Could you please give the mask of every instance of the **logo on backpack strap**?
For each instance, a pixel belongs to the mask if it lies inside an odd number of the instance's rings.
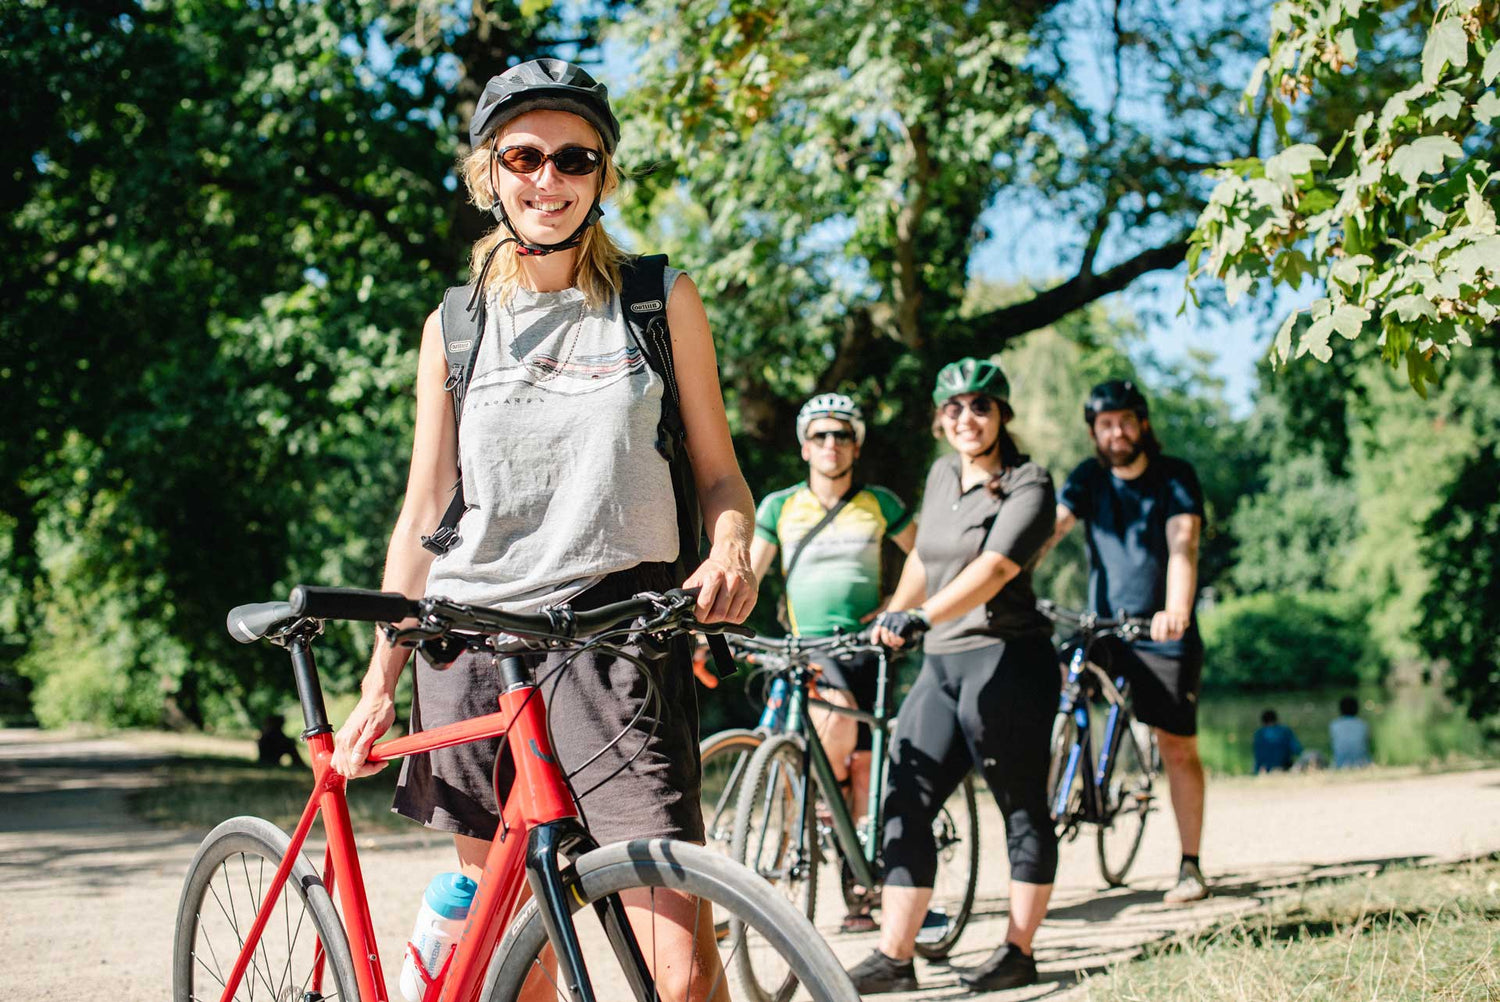
[[[656,312],[663,309],[665,304],[660,300],[650,300],[638,303],[632,303],[630,308],[633,312],[644,313]]]
[[[472,339],[449,342],[448,347],[449,351],[454,353],[466,351],[470,348],[473,343]]]

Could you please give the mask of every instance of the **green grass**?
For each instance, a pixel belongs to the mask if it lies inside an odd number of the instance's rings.
[[[312,773],[305,767],[263,767],[247,761],[224,758],[204,757],[178,760],[153,770],[161,785],[133,792],[128,801],[131,812],[145,821],[165,826],[207,831],[226,818],[239,815],[263,816],[289,833],[296,825],[312,788]],[[375,776],[348,783],[348,800],[355,833],[394,832],[414,833],[423,830],[412,822],[389,812],[399,767],[394,763]]]
[[[1104,975],[1086,979],[1083,986],[1090,1002],[1272,1002],[1352,1002],[1356,1000],[1478,1000],[1500,997],[1500,856],[1446,868],[1398,866],[1370,876],[1308,886],[1259,913],[1154,947],[1141,959],[1115,965]]]

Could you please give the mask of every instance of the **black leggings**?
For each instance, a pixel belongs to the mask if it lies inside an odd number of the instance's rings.
[[[919,677],[901,706],[894,739],[885,810],[883,847],[886,885],[932,888],[938,862],[931,824],[943,804],[973,766],[979,764],[1005,822],[1011,879],[1036,884],[1052,884],[1057,868],[1057,841],[1049,813],[1046,789],[1050,737],[1060,689],[1060,675],[1052,645],[1047,637],[1024,637],[957,654],[926,654]]]

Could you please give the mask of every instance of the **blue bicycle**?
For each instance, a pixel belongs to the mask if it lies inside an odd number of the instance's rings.
[[[1093,655],[1100,641],[1110,636],[1129,642],[1149,634],[1150,620],[1134,618],[1106,619],[1090,613],[1064,609],[1047,600],[1038,601],[1038,609],[1070,633],[1061,648],[1061,664],[1065,679],[1054,726],[1048,780],[1049,808],[1060,838],[1075,838],[1085,823],[1095,826],[1100,872],[1109,886],[1121,886],[1136,857],[1154,801],[1154,784],[1160,768],[1154,733],[1135,719],[1129,701],[1129,681],[1098,664]],[[1106,708],[1099,718],[1092,711],[1097,703]]]

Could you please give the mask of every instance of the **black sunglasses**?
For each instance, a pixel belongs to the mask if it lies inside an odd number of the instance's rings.
[[[496,155],[502,165],[510,172],[520,175],[529,175],[539,170],[545,162],[551,161],[559,173],[571,176],[587,176],[598,170],[603,165],[603,157],[598,151],[581,146],[570,147],[548,154],[532,146],[518,145],[497,149]]]
[[[838,444],[845,444],[855,441],[855,435],[852,431],[841,429],[809,433],[806,437],[810,441],[826,445],[829,439]]]
[[[994,402],[987,396],[975,396],[966,402],[955,399],[950,399],[942,405],[942,413],[951,420],[957,420],[966,408],[976,416],[986,416],[994,409]]]

